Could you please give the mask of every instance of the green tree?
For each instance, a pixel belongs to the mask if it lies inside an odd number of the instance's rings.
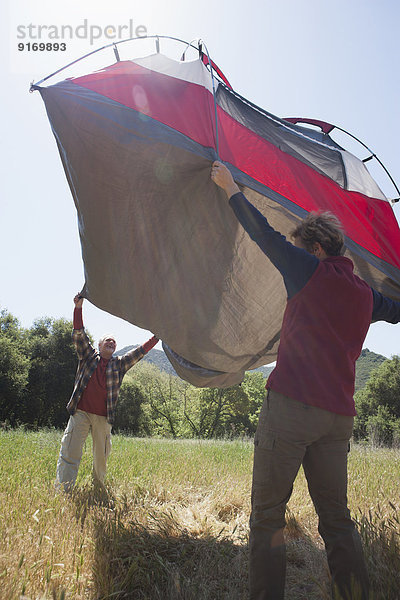
[[[354,434],[355,439],[370,439],[378,443],[391,443],[396,437],[400,421],[400,357],[396,356],[381,364],[372,374],[363,390],[357,392],[355,399],[357,414],[355,421]]]
[[[265,384],[266,386],[266,381],[261,372],[253,371],[246,373],[242,384],[241,385],[243,389],[249,398],[249,420],[251,425],[249,433],[254,434],[257,426],[259,415],[266,393]]]
[[[142,409],[146,399],[139,385],[131,378],[125,378],[121,387],[118,402],[114,427],[116,431],[128,433],[131,435],[150,435],[151,428],[147,416]]]
[[[373,372],[366,386],[366,391],[370,399],[371,406],[376,409],[381,405],[385,405],[395,418],[400,418],[400,356],[395,356],[391,359],[387,360],[379,366],[377,370]]]
[[[147,424],[151,435],[156,435],[178,437],[181,435],[182,418],[183,414],[182,403],[182,394],[185,383],[177,377],[158,370],[158,368],[146,362],[142,361],[127,376],[132,377],[141,389],[146,401],[142,406],[143,410],[143,422]]]
[[[24,393],[28,379],[29,365],[29,359],[27,353],[25,330],[21,328],[17,319],[4,309],[0,313],[0,420],[10,422],[13,426],[18,422],[22,421],[22,406]]]
[[[241,435],[253,435],[255,431],[259,414],[265,394],[265,379],[261,372],[247,372],[242,384],[224,389],[197,389],[189,385],[184,394],[184,416],[190,428],[190,433],[196,437],[210,438],[215,437],[229,437]]]
[[[24,408],[24,416],[25,422],[41,426],[48,426],[63,427],[68,416],[65,408],[73,389],[74,379],[78,361],[71,337],[72,323],[65,319],[42,318],[35,321],[29,332],[28,338],[31,360],[27,390]]]
[[[25,330],[21,327],[19,322],[17,318],[15,317],[5,309],[0,310],[0,336],[8,338],[18,342],[24,346],[25,334]]]
[[[366,423],[366,429],[368,440],[373,444],[379,446],[392,446],[396,438],[396,434],[400,423],[400,419],[395,419],[387,406],[383,405],[378,406],[376,414],[369,416]]]
[[[232,436],[248,433],[250,423],[248,418],[250,401],[248,397],[240,385],[224,389],[218,388],[205,388],[200,391],[197,430],[196,434],[200,437],[209,438]]]

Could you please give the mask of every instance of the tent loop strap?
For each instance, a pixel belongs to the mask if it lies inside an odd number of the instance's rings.
[[[155,39],[156,47],[156,51],[158,55],[160,52],[160,41],[158,36],[156,36],[156,41]]]
[[[375,154],[371,154],[370,156],[364,159],[362,159],[362,162],[365,163],[373,159],[373,158],[377,158]]]
[[[116,46],[114,42],[113,48],[114,52],[117,62],[120,62],[120,57],[117,46]]]
[[[181,56],[180,61],[184,62],[186,53],[189,48],[190,47],[194,48],[198,49],[199,45],[199,38],[194,38],[189,42],[187,43],[185,48]],[[193,47],[193,43],[197,43],[197,48],[194,45]]]

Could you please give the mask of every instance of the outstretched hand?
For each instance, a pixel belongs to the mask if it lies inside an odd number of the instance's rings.
[[[234,181],[232,175],[226,166],[219,161],[215,161],[212,166],[211,173],[211,179],[220,187],[226,192],[229,198],[240,191],[239,187],[237,185]]]
[[[76,308],[80,308],[82,307],[84,298],[78,293],[74,298],[74,303]]]

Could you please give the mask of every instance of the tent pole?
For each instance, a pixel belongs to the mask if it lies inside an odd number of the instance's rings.
[[[397,185],[388,170],[379,158],[369,147],[358,138],[344,129],[336,125],[333,127],[339,130],[353,138],[365,148],[367,149],[371,156],[361,162],[366,162],[374,157],[384,170],[392,183],[397,192],[399,197],[389,200],[393,203],[397,203],[400,199],[400,191]]]
[[[218,125],[217,108],[215,84],[215,77],[214,77],[212,64],[206,44],[200,40],[197,40],[198,46],[197,48],[190,42],[185,41],[175,37],[154,35],[155,36],[144,36],[129,38],[108,44],[89,53],[73,61],[37,82],[36,83],[32,82],[29,91],[32,92],[40,89],[40,85],[44,82],[63,71],[69,67],[94,54],[108,48],[113,47],[116,58],[119,63],[120,60],[117,45],[127,42],[142,39],[156,39],[156,49],[158,53],[160,49],[159,42],[160,38],[165,39],[170,39],[187,45],[180,60],[184,60],[184,56],[187,49],[191,47],[202,53],[201,46],[202,44],[205,48],[210,68],[210,72],[212,84],[214,104],[215,124],[215,142],[217,158],[219,159],[219,140]]]
[[[219,142],[218,125],[217,104],[216,100],[215,79],[213,73],[212,65],[207,46],[203,41],[199,39],[198,41],[199,47],[199,52],[201,56],[202,50],[202,46],[204,46],[207,56],[210,68],[210,72],[212,83],[213,94],[214,106],[215,128],[215,142],[216,148],[215,148],[218,160],[220,159],[219,152]]]
[[[32,92],[39,89],[40,84],[56,75],[84,59],[94,54],[110,47],[114,47],[114,51],[117,45],[131,41],[139,40],[154,39],[158,40],[161,39],[169,39],[185,44],[189,47],[190,46],[197,50],[198,48],[187,42],[178,38],[173,37],[169,36],[163,36],[156,35],[152,36],[141,36],[129,38],[108,44],[90,52],[71,62],[49,75],[45,77],[36,83],[32,82],[30,86],[30,92]]]

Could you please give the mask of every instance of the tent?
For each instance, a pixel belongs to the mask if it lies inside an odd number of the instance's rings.
[[[355,272],[383,294],[400,301],[400,231],[390,203],[370,175],[364,163],[338,145],[329,135],[329,125],[314,121],[318,129],[281,119],[257,107],[233,91],[226,80],[211,78],[210,60],[202,54],[193,61],[176,61],[158,52],[141,59],[118,61],[100,70],[39,89],[47,111],[77,211],[85,277],[84,296],[101,309],[155,333],[163,341],[165,352],[179,375],[196,386],[225,387],[241,382],[245,371],[275,361],[286,297],[282,278],[238,223],[223,192],[210,179],[210,165],[218,157],[228,166],[248,199],[267,217],[271,225],[286,236],[309,211],[328,210],[336,214],[346,231],[346,253],[355,263]]]

